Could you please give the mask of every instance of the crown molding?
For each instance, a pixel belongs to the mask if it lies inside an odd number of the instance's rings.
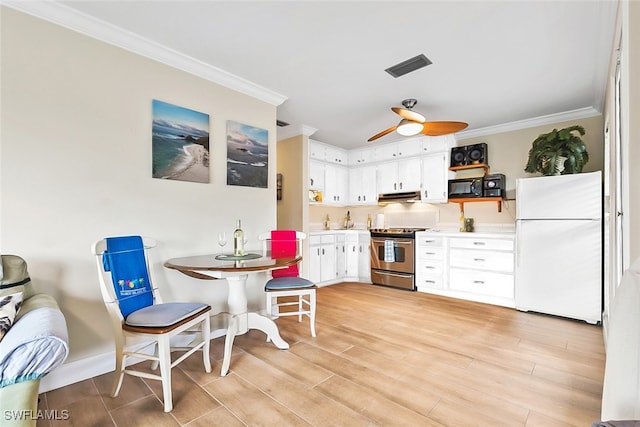
[[[53,23],[93,38],[197,76],[220,85],[276,106],[283,103],[287,97],[237,76],[171,49],[101,20],[95,18],[64,5],[54,1],[36,1],[0,0],[1,4],[21,12]]]
[[[524,129],[540,126],[555,124],[562,122],[587,118],[598,116],[602,114],[601,112],[592,107],[586,107],[584,108],[527,119],[508,123],[460,132],[456,133],[456,140],[461,140]]]
[[[317,131],[317,129],[306,125],[291,125],[286,127],[277,129],[277,140],[279,141],[290,138],[295,136],[302,135],[309,137]]]

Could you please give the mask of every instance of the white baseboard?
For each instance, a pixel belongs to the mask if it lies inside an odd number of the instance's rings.
[[[39,389],[39,393],[50,391],[59,388],[114,371],[115,367],[115,350],[105,353],[66,363],[57,368],[41,379]],[[226,329],[216,329],[211,331],[211,339],[222,337],[226,335]],[[140,360],[132,359],[127,365],[136,363]]]

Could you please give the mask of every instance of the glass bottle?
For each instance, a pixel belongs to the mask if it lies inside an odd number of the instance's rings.
[[[244,233],[241,227],[241,221],[237,220],[236,228],[234,232],[233,240],[234,246],[234,253],[233,251],[234,256],[244,256]]]

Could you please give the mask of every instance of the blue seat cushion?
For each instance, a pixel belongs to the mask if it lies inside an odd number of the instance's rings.
[[[197,303],[185,303],[175,302],[173,303],[167,303],[148,306],[133,312],[127,316],[125,323],[130,326],[143,327],[163,327],[172,325],[181,321],[208,306],[207,304]]]
[[[265,286],[265,290],[291,289],[300,288],[308,288],[316,286],[312,282],[306,279],[298,277],[277,277],[279,278],[274,278],[268,281]]]

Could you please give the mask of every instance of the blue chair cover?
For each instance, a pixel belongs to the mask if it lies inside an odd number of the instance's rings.
[[[146,263],[143,241],[140,236],[106,237],[107,250],[103,253],[103,263],[105,271],[110,271],[120,310],[125,319],[130,313],[153,304],[153,296]]]

